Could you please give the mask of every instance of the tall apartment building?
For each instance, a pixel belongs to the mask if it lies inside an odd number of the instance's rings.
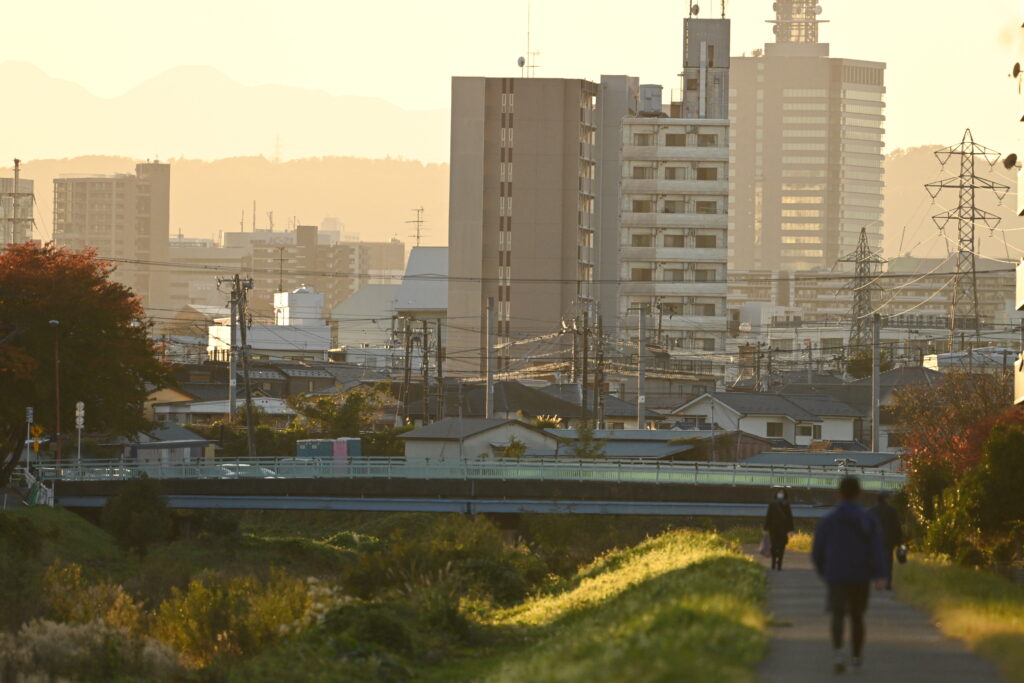
[[[681,360],[707,361],[687,364],[673,363],[673,369],[692,369],[691,388],[714,386],[715,365],[721,366],[728,320],[726,302],[729,152],[730,125],[728,117],[730,26],[729,19],[685,19],[683,99],[670,104],[667,116],[662,110],[661,86],[641,86],[641,105],[639,115],[624,118],[621,125],[621,182],[619,308],[620,330],[636,339],[636,309],[646,307],[652,314],[649,337]],[[676,390],[687,393],[684,382]]]
[[[10,178],[0,178],[0,248],[10,244],[16,244],[28,241],[32,238],[32,230],[34,223],[34,184],[32,180],[20,178],[20,160],[14,159],[14,176]]]
[[[495,301],[499,369],[510,367],[516,347],[506,345],[516,340],[556,332],[565,318],[593,305],[596,294],[593,283],[598,264],[595,245],[598,166],[598,84],[584,80],[547,78],[497,78],[455,77],[452,83],[452,113],[449,222],[450,255],[448,369],[473,375],[481,372],[485,363],[486,334],[484,321],[488,299]]]
[[[404,272],[405,258],[405,244],[395,238],[387,242],[322,242],[316,225],[299,225],[293,233],[260,233],[267,239],[254,239],[249,242],[247,253],[242,257],[242,272],[253,278],[255,287],[250,294],[250,304],[254,315],[269,316],[272,312],[275,293],[292,291],[307,285],[323,295],[325,320],[332,310],[365,284],[375,284],[397,282]]]
[[[884,101],[884,63],[829,57],[829,44],[817,41],[821,9],[816,0],[775,0],[774,41],[748,57],[733,57],[731,101],[732,138],[730,159],[732,192],[729,253],[730,269],[797,271],[834,268],[839,257],[855,250],[861,228],[866,227],[871,248],[880,249],[882,232]]]
[[[165,269],[133,261],[168,262],[170,175],[170,165],[158,163],[136,164],[136,173],[99,176],[64,176],[54,179],[54,206],[53,227],[55,244],[79,250],[89,247],[95,248],[100,256],[113,259],[117,268],[111,277],[134,290],[150,313],[159,314],[167,308],[167,273]]]

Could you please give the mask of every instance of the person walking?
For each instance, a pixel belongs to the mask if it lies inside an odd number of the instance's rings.
[[[882,533],[884,557],[885,589],[892,591],[892,580],[894,552],[904,542],[902,529],[897,511],[889,504],[890,492],[881,492],[878,496],[876,505],[870,509],[871,514],[877,519]]]
[[[775,500],[768,505],[764,525],[764,529],[769,535],[772,569],[781,571],[783,558],[789,535],[794,529],[794,524],[792,512],[785,489],[779,489],[775,495]]]
[[[877,519],[857,503],[861,487],[856,477],[848,476],[841,480],[838,504],[817,524],[812,547],[812,560],[816,570],[828,585],[828,599],[827,608],[831,613],[831,635],[833,650],[833,671],[840,674],[846,670],[846,659],[843,653],[844,627],[847,614],[851,622],[852,665],[858,668],[862,665],[863,648],[866,637],[864,616],[868,603],[870,584],[873,579],[878,590],[884,588],[885,582],[882,533]]]

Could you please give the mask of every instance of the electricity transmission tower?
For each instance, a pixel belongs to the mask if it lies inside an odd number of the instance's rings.
[[[859,240],[855,251],[838,259],[837,261],[856,264],[854,275],[847,287],[852,290],[853,296],[851,315],[851,325],[849,346],[855,353],[868,348],[872,342],[871,315],[874,311],[873,304],[873,293],[882,289],[876,279],[881,266],[885,261],[877,251],[872,250],[869,244],[865,227],[861,228]]]
[[[958,207],[932,217],[941,232],[952,223],[958,228],[957,259],[950,310],[950,350],[952,351],[957,328],[973,330],[976,344],[980,343],[980,325],[975,263],[976,244],[975,235],[975,224],[981,224],[993,231],[1001,221],[999,217],[975,206],[975,194],[978,189],[992,191],[999,200],[1004,199],[1010,187],[975,175],[975,158],[980,157],[992,167],[998,161],[1000,153],[975,143],[971,131],[967,128],[961,142],[957,145],[937,150],[935,154],[942,167],[954,156],[960,157],[960,169],[959,176],[947,178],[925,185],[926,189],[934,200],[943,189],[957,189],[959,193]]]

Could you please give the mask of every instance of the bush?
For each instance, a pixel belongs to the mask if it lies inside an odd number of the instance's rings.
[[[102,513],[102,524],[117,540],[124,547],[144,555],[151,545],[167,541],[171,538],[173,527],[173,516],[161,494],[159,483],[143,474],[142,478],[128,482],[117,495],[109,499]]]
[[[228,578],[211,576],[191,581],[185,591],[173,588],[171,597],[161,604],[154,615],[153,634],[179,651],[188,661],[197,666],[205,666],[220,658],[231,658],[256,652],[285,633],[291,624],[303,618],[311,604],[304,582],[275,571],[270,580],[264,584],[251,577]]]
[[[80,624],[100,622],[130,634],[140,633],[143,614],[141,607],[124,590],[122,586],[105,582],[87,584],[82,575],[82,566],[75,564],[61,565],[58,561],[46,571],[43,581],[43,598],[50,616],[56,621]]]
[[[43,675],[50,680],[85,681],[140,680],[172,680],[181,677],[184,672],[179,659],[173,651],[152,639],[133,637],[121,630],[98,621],[85,624],[63,624],[45,620],[35,620],[23,626],[16,635],[0,634],[0,670],[15,680],[36,680]]]
[[[548,575],[545,564],[525,546],[510,547],[505,545],[498,530],[484,518],[469,519],[456,515],[441,517],[433,526],[415,535],[408,535],[401,529],[391,532],[383,549],[362,554],[349,570],[344,580],[345,586],[352,594],[365,598],[409,593],[412,587],[434,579],[441,573],[446,575],[445,581],[454,583],[462,594],[493,600],[501,604],[508,604],[522,599]]]

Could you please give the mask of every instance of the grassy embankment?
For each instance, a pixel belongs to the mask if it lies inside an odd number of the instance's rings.
[[[897,568],[896,589],[900,597],[930,611],[944,635],[964,640],[970,648],[995,661],[1008,681],[1024,682],[1024,586],[1013,584],[991,572],[952,565],[944,560],[912,558],[907,564]]]

